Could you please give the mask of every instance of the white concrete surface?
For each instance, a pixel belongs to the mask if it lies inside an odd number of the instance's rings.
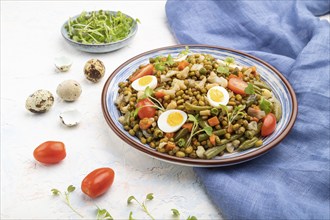
[[[127,207],[127,198],[132,195],[141,200],[149,193],[154,192],[154,200],[147,203],[149,210],[156,219],[179,219],[172,216],[171,208],[177,208],[181,213],[180,219],[186,219],[190,214],[200,219],[220,219],[219,213],[209,199],[191,168],[168,164],[149,157],[133,149],[116,136],[108,126],[102,114],[101,105],[101,91],[106,80],[117,67],[130,58],[145,51],[160,47],[176,44],[166,23],[165,8],[165,1],[14,1],[1,1],[1,219],[79,219],[80,217],[70,210],[61,199],[52,197],[50,190],[55,187],[63,191],[70,183],[77,187],[71,198],[72,205],[87,219],[96,219],[95,204],[107,209],[115,219],[127,219],[131,210],[135,219],[150,219],[136,203]],[[85,10],[89,11],[99,9],[121,11],[141,20],[137,36],[129,46],[109,54],[95,55],[77,51],[66,43],[60,33],[60,27],[68,18]],[[116,174],[114,184],[104,196],[94,200],[87,198],[80,190],[81,181],[89,172],[100,167],[112,167]],[[57,140],[66,143],[67,158],[59,164],[51,166],[41,165],[35,161],[32,154],[34,149],[43,142],[50,140]],[[50,111],[40,115],[32,114],[25,109],[25,99],[37,89],[46,89],[52,92],[55,97],[55,103]],[[57,85],[67,79],[75,79],[82,85],[83,90],[80,99],[73,103],[64,103],[56,94]],[[97,58],[103,61],[106,67],[106,74],[100,83],[93,84],[86,80],[83,73],[83,65],[91,58]],[[62,125],[58,116],[61,111],[75,107],[80,110],[83,116],[81,123],[78,127],[68,128]],[[70,71],[66,73],[56,73],[53,60],[58,55],[66,55],[74,61]]]

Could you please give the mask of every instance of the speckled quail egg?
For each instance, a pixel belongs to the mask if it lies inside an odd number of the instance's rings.
[[[85,77],[89,80],[93,82],[97,82],[104,76],[105,72],[105,67],[102,61],[101,61],[97,59],[92,59],[88,61],[87,62],[84,67],[84,71]]]
[[[167,133],[175,132],[180,129],[187,119],[187,114],[184,112],[180,110],[172,109],[174,110],[168,110],[164,112],[160,115],[158,119],[157,124],[160,130]]]
[[[27,110],[28,110],[34,113],[43,113],[49,110],[52,106],[54,102],[54,98],[51,92],[44,90],[41,89],[36,91],[27,98],[25,106]]]
[[[220,105],[227,105],[229,100],[229,94],[227,90],[223,87],[219,86],[215,86],[211,88],[210,88],[207,93],[207,97],[208,101],[209,102],[211,106],[220,108]]]
[[[155,76],[147,75],[149,76],[144,76],[140,78],[133,81],[132,86],[136,91],[146,91],[144,90],[148,87],[152,89],[155,89],[157,86],[157,78]]]
[[[77,81],[73,80],[66,80],[64,81],[58,85],[56,92],[60,98],[61,98],[65,101],[71,102],[77,100],[81,94],[82,90],[81,86]]]

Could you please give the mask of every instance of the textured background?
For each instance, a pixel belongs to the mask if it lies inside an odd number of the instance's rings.
[[[77,189],[72,196],[72,205],[88,219],[96,216],[94,204],[107,209],[117,219],[128,219],[129,212],[133,210],[133,216],[137,218],[148,218],[136,204],[128,207],[126,203],[128,196],[134,195],[141,201],[147,193],[154,192],[155,199],[147,203],[150,211],[156,219],[172,219],[171,208],[177,208],[181,213],[181,219],[185,219],[190,215],[194,215],[200,219],[219,219],[218,212],[208,198],[191,168],[168,164],[151,158],[131,148],[115,135],[105,122],[101,108],[101,92],[106,79],[121,63],[138,54],[148,50],[176,43],[167,26],[164,6],[166,1],[145,1],[77,2],[48,2],[17,2],[1,1],[1,219],[8,219],[75,219],[80,217],[73,213],[60,199],[51,197],[50,189],[55,188],[63,190],[72,183]],[[138,33],[130,45],[116,52],[100,55],[96,55],[79,52],[66,44],[60,33],[60,27],[69,17],[78,14],[84,10],[99,10],[97,9],[119,10],[141,20]],[[109,192],[93,202],[80,192],[80,185],[83,178],[94,169],[105,166],[112,167],[116,173],[115,181]],[[62,140],[67,146],[67,158],[60,164],[53,166],[44,166],[35,162],[32,153],[35,147],[47,140]],[[48,89],[55,97],[55,103],[49,113],[35,116],[24,108],[26,98],[37,89]],[[76,79],[82,86],[82,94],[78,101],[71,103],[65,103],[56,96],[56,85],[67,79]],[[89,58],[98,58],[103,61],[106,67],[106,74],[102,81],[94,85],[84,78],[83,67]],[[83,115],[81,123],[78,127],[68,128],[61,124],[58,116],[61,111],[76,107]],[[66,73],[55,73],[53,58],[59,55],[66,55],[74,61],[70,71]]]

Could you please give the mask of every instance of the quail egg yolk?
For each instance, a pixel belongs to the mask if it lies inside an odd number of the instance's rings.
[[[216,89],[211,89],[210,94],[211,101],[212,100],[216,102],[222,102],[224,98],[224,96],[222,92]]]
[[[227,90],[223,87],[219,86],[215,86],[208,90],[207,97],[208,101],[211,106],[219,108],[221,104],[222,105],[227,105],[227,104],[229,100],[229,94]]]
[[[171,126],[177,126],[181,124],[184,118],[183,118],[182,114],[181,114],[178,112],[174,112],[170,114],[169,114],[167,119],[167,123]]]
[[[132,82],[132,87],[137,91],[144,91],[148,86],[151,89],[155,89],[157,86],[157,79],[156,77],[151,75],[147,75],[135,80],[135,81]]]
[[[138,84],[141,86],[145,86],[151,83],[152,81],[152,77],[150,76],[147,76],[143,77],[138,80]]]

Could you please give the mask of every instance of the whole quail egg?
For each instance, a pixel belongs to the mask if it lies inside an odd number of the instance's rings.
[[[84,71],[85,77],[89,80],[93,82],[98,82],[104,75],[105,71],[105,67],[102,61],[101,61],[97,59],[92,59],[88,61],[87,62],[84,67]]]
[[[71,102],[77,100],[81,94],[82,90],[81,86],[77,81],[73,80],[66,80],[64,81],[58,85],[56,92],[60,98],[61,98],[65,101]]]
[[[34,113],[43,113],[49,110],[52,106],[54,102],[54,98],[51,92],[44,90],[41,89],[36,91],[27,98],[25,106],[27,110],[28,110]]]

